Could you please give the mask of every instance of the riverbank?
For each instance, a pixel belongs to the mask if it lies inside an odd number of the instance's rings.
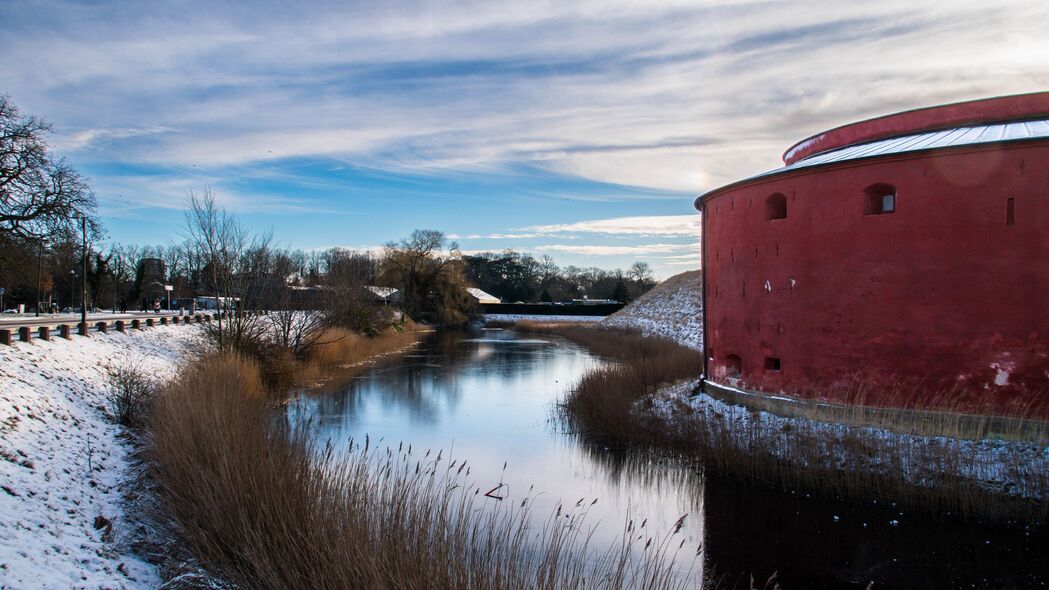
[[[123,428],[116,423],[110,407],[110,370],[131,366],[157,382],[167,380],[184,368],[202,345],[200,328],[195,326],[160,326],[130,333],[93,334],[90,338],[74,336],[77,341],[36,341],[0,347],[0,467],[0,574],[5,588],[66,588],[70,587],[153,588],[161,582],[155,567],[131,551],[135,522],[127,513],[125,497],[135,486],[133,447]]]

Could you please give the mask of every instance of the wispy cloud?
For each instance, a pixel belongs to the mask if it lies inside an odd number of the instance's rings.
[[[576,254],[591,256],[630,256],[673,253],[693,249],[698,250],[698,245],[690,244],[674,244],[659,243],[655,244],[627,245],[596,245],[574,244],[554,244],[538,246],[533,249],[539,252],[556,252]]]
[[[524,239],[532,239],[544,236],[540,233],[501,233],[479,234],[462,234],[450,233],[447,237],[453,240],[475,240],[480,239],[501,240]]]
[[[696,215],[688,215],[639,216],[592,220],[572,223],[535,226],[526,228],[540,234],[563,233],[588,233],[618,235],[663,236],[698,236],[700,229],[700,216]]]
[[[652,3],[581,2],[514,6],[474,3],[450,8],[444,3],[414,2],[354,6],[335,2],[304,11],[277,4],[243,7],[191,1],[174,6],[121,2],[90,4],[51,2],[51,9],[9,2],[0,12],[7,33],[0,42],[5,58],[0,71],[8,90],[61,120],[69,149],[105,146],[114,157],[139,161],[220,166],[298,157],[337,157],[395,168],[457,168],[529,162],[555,171],[608,182],[695,192],[772,165],[783,144],[826,126],[904,106],[1045,87],[1048,75],[1042,66],[1049,42],[1038,27],[1049,18],[1045,3],[964,0],[947,5],[891,0],[877,3]],[[163,129],[144,138],[127,130]]]

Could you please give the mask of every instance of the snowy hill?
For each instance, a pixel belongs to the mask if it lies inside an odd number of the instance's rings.
[[[663,336],[677,341],[686,346],[700,350],[703,346],[703,339],[701,318],[702,306],[702,272],[697,270],[679,274],[669,278],[621,310],[603,320],[601,325],[611,327],[623,327],[640,329],[644,334]]]
[[[133,523],[125,516],[123,495],[130,485],[130,447],[121,428],[107,418],[109,387],[107,368],[131,364],[160,381],[174,375],[180,366],[180,358],[196,346],[199,330],[196,326],[161,326],[127,334],[116,332],[66,340],[18,342],[11,346],[0,346],[0,460],[0,588],[154,588],[161,582],[154,567],[131,553],[128,546]]]

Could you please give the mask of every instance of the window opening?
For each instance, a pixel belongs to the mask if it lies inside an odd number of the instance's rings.
[[[869,186],[865,191],[865,200],[864,215],[871,215],[890,214],[895,212],[897,207],[897,196],[896,189],[893,185],[880,183]]]
[[[741,377],[742,371],[742,361],[739,355],[732,354],[726,357],[726,377],[735,379]]]
[[[766,199],[766,220],[778,220],[787,218],[787,198],[781,193],[774,193]]]

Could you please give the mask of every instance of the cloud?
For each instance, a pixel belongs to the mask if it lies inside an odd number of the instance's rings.
[[[487,239],[499,240],[508,239],[532,239],[544,236],[540,233],[502,233],[480,234],[459,234],[453,233],[446,236],[450,239],[455,240],[464,240]]]
[[[539,252],[557,252],[593,256],[651,255],[656,254],[665,254],[700,248],[698,244],[671,244],[659,243],[657,244],[627,245],[596,245],[574,244],[556,244],[537,246],[532,249]]]
[[[699,215],[636,216],[594,220],[563,224],[533,226],[525,229],[542,234],[574,232],[617,235],[656,236],[699,236],[701,224]]]
[[[13,2],[0,9],[7,33],[0,41],[0,73],[7,90],[69,130],[59,144],[70,150],[104,149],[107,157],[131,161],[226,166],[302,157],[336,157],[394,170],[440,170],[525,163],[602,182],[696,192],[778,165],[776,156],[790,143],[822,128],[896,108],[1042,88],[1049,82],[1043,63],[1049,42],[1038,26],[1049,18],[1045,3],[964,1],[924,6],[901,0],[872,3],[583,2],[505,6],[411,2],[358,6],[330,3],[296,11],[275,2],[249,8],[194,1],[168,7],[147,3],[103,2],[89,6],[55,1],[48,10]]]

